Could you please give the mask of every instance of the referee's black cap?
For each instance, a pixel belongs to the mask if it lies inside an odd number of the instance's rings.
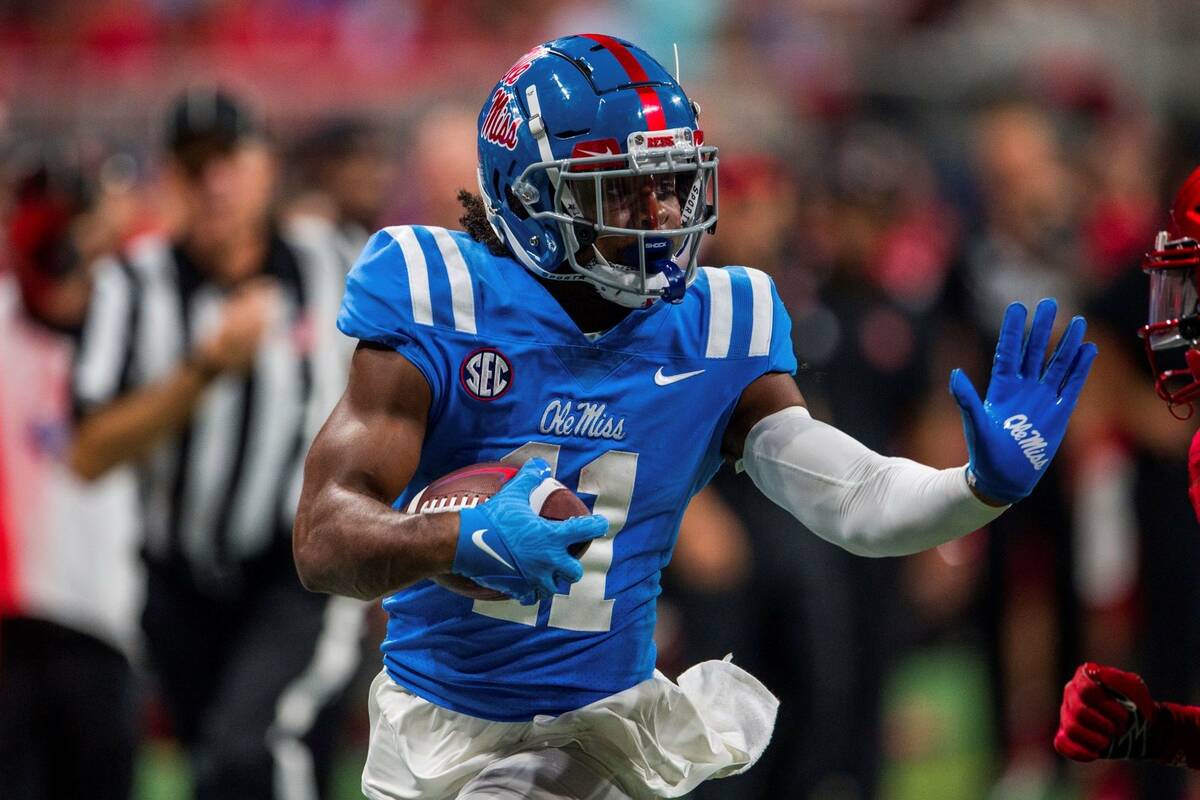
[[[165,133],[166,149],[190,171],[198,172],[212,156],[229,154],[245,140],[263,137],[264,131],[258,118],[244,103],[222,88],[191,88],[177,97],[168,114]]]

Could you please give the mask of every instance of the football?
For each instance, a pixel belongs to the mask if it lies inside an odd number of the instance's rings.
[[[475,507],[489,498],[517,473],[519,466],[498,462],[484,462],[458,469],[432,482],[413,497],[404,510],[409,514],[446,512]],[[562,483],[550,477],[533,492],[530,499],[533,509],[546,519],[563,520],[592,513],[583,501]],[[432,578],[436,583],[451,591],[474,599],[491,600],[510,599],[506,594],[480,586],[464,576],[448,573]],[[569,546],[568,553],[577,558],[581,557],[590,544],[590,540]]]

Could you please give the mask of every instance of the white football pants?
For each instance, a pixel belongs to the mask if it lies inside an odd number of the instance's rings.
[[[539,716],[530,721],[510,723],[485,720],[445,709],[397,685],[383,670],[372,684],[369,702],[371,724],[370,743],[362,780],[362,792],[373,800],[436,800],[531,797],[540,800],[625,800],[658,797],[682,797],[706,779],[741,773],[758,760],[770,739],[779,702],[758,680],[729,661],[706,661],[684,672],[675,684],[660,673],[628,689],[557,717]]]

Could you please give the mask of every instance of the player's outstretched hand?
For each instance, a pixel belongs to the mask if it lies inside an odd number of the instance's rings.
[[[452,571],[488,588],[505,593],[527,605],[554,595],[557,585],[574,583],[583,576],[582,564],[567,552],[567,546],[604,535],[608,527],[607,519],[597,514],[560,521],[547,520],[535,513],[530,502],[530,494],[552,475],[549,466],[543,459],[534,458],[530,460],[490,498],[478,506],[460,511],[460,532]]]
[[[973,385],[961,369],[953,370],[949,387],[962,413],[969,454],[968,476],[979,493],[1000,503],[1011,503],[1026,497],[1033,489],[1061,444],[1069,419],[1097,352],[1095,344],[1083,342],[1086,324],[1082,317],[1074,317],[1064,332],[1052,357],[1042,369],[1057,309],[1056,301],[1048,297],[1038,303],[1028,336],[1024,336],[1027,311],[1024,305],[1015,302],[1008,307],[1003,321],[985,401],[981,402]]]
[[[1060,725],[1054,739],[1054,746],[1058,753],[1073,760],[1087,762],[1099,759],[1140,759],[1154,757],[1150,751],[1150,727],[1155,718],[1156,706],[1145,684],[1138,675],[1089,662],[1080,666],[1065,687],[1060,712]]]

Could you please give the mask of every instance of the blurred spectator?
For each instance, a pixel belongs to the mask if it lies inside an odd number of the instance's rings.
[[[465,189],[473,193],[477,192],[477,110],[463,103],[442,103],[434,106],[415,120],[408,157],[405,164],[406,174],[411,177],[410,191],[406,193],[406,202],[398,221],[405,222],[420,219],[422,223],[451,228],[460,228],[459,219],[463,212],[457,197],[459,191]]]
[[[354,263],[370,235],[380,228],[389,204],[397,175],[397,164],[385,130],[365,120],[350,118],[337,118],[322,122],[297,145],[292,166],[298,174],[295,190],[288,195],[290,223],[314,228],[308,235],[332,237],[329,245],[343,258],[343,276]]]
[[[1065,319],[1082,309],[1085,288],[1078,232],[1079,195],[1074,177],[1063,158],[1054,124],[1047,114],[1030,104],[1017,100],[997,103],[980,114],[974,129],[974,159],[983,203],[982,216],[965,247],[961,278],[970,317],[993,327],[1011,301],[1021,301],[1031,308],[1041,297],[1056,297]],[[994,331],[988,329],[983,339],[989,341]]]
[[[85,486],[65,466],[71,426],[71,360],[92,284],[88,263],[102,252],[117,245],[129,221],[129,186],[114,175],[98,185],[86,181],[80,167],[57,154],[38,158],[17,178],[5,227],[9,269],[0,268],[0,360],[5,376],[0,386],[0,797],[22,800],[87,797],[122,800],[130,795],[136,742],[134,676],[128,659],[137,647],[136,618],[142,587],[136,554],[136,487],[129,469],[114,470],[101,481]]]
[[[71,464],[92,479],[120,464],[136,463],[141,476],[148,583],[144,625],[149,654],[177,734],[190,754],[196,798],[272,797],[287,790],[317,797],[326,782],[340,695],[357,664],[362,604],[307,593],[294,573],[290,537],[304,451],[339,390],[341,375],[323,342],[339,300],[332,269],[281,236],[269,213],[275,167],[272,151],[256,119],[234,99],[220,91],[191,90],[179,98],[167,122],[168,176],[178,212],[172,240],[146,236],[100,266],[80,350],[75,387],[81,414]]]
[[[821,416],[878,452],[909,456],[911,443],[907,434],[922,398],[911,387],[929,385],[934,327],[958,231],[957,218],[937,197],[929,163],[919,147],[898,126],[866,121],[845,128],[825,154],[820,189],[813,192],[805,212],[812,221],[800,250],[808,253],[815,282],[809,303],[793,307],[795,349],[804,367],[796,378],[807,399]],[[836,642],[854,656],[829,662],[851,698],[842,727],[854,757],[836,756],[861,798],[877,795],[883,761],[882,686],[915,625],[900,595],[901,560],[867,560],[830,548],[820,554],[826,569],[816,571],[820,595],[843,598],[841,625],[826,628],[828,639],[814,642],[816,649]]]
[[[1129,113],[1100,123],[1086,139],[1083,148],[1086,183],[1081,188],[1084,206],[1082,210],[1082,236],[1085,253],[1085,268],[1097,291],[1129,271],[1153,239],[1159,217],[1156,213],[1160,206],[1158,195],[1162,166],[1157,163],[1156,155],[1161,145],[1152,122],[1140,113]]]
[[[945,324],[937,348],[974,362],[969,371],[983,375],[991,364],[996,321],[1010,302],[1020,301],[1031,307],[1040,297],[1055,296],[1061,309],[1059,325],[1083,310],[1087,297],[1079,230],[1081,200],[1078,179],[1063,155],[1057,121],[1046,111],[1026,100],[1008,98],[986,105],[973,119],[970,155],[982,206],[962,246],[962,257],[950,281]],[[1005,770],[1001,785],[1009,793],[1045,791],[1056,782],[1060,766],[1044,745],[1057,723],[1052,710],[1062,680],[1073,668],[1078,650],[1079,618],[1074,586],[1075,561],[1071,533],[1070,486],[1065,465],[1058,464],[1027,499],[989,526],[980,613],[991,670],[994,734]],[[962,426],[957,411],[939,402],[945,390],[935,385],[927,409],[947,438]]]
[[[353,118],[334,118],[321,123],[297,144],[291,169],[295,175],[281,211],[281,229],[290,243],[304,252],[306,263],[311,264],[310,278],[318,283],[322,296],[341,295],[345,278],[373,232],[380,228],[393,198],[398,167],[385,130],[367,121]],[[329,378],[314,388],[316,407],[332,409],[345,386],[355,341],[337,332],[335,305],[322,305],[312,327],[313,344],[310,356]]]

